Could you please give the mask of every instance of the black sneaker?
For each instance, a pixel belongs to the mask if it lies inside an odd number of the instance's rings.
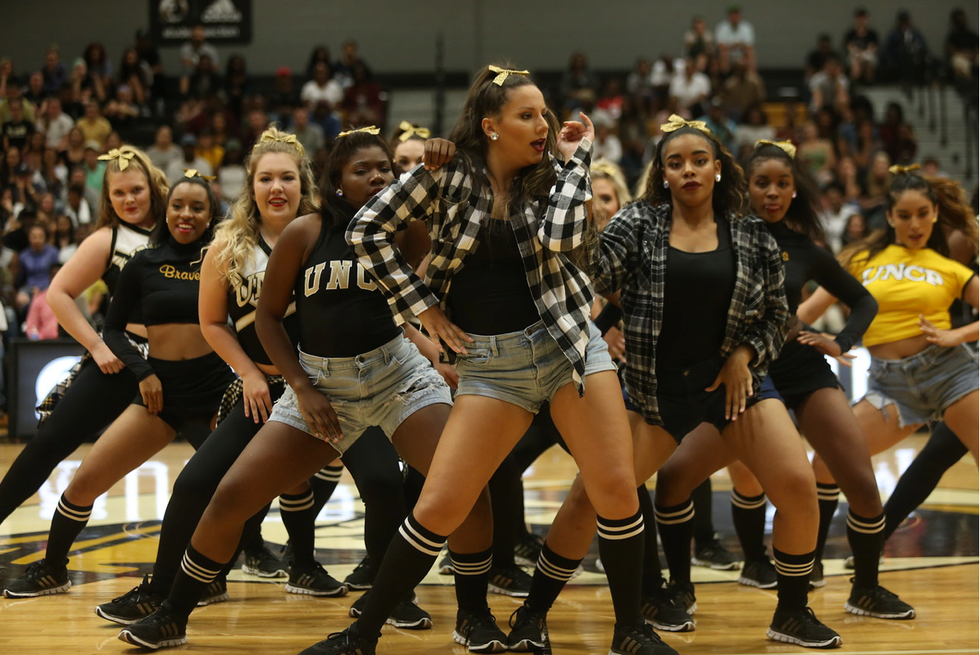
[[[764,589],[771,589],[776,587],[778,582],[776,570],[770,559],[766,558],[761,560],[750,560],[743,563],[742,571],[738,580],[738,584]]]
[[[469,651],[482,653],[495,652],[501,652],[507,650],[508,637],[497,626],[495,618],[488,608],[480,612],[470,612],[462,609],[458,610],[455,629],[452,636],[454,641],[459,644],[467,647]]]
[[[842,639],[837,633],[820,622],[816,617],[812,609],[808,607],[796,610],[784,610],[777,606],[770,626],[767,632],[767,637],[772,640],[796,645],[809,648],[835,648],[842,646]]]
[[[532,567],[536,566],[541,549],[544,542],[542,538],[530,532],[524,532],[519,535],[516,543],[514,547],[514,555],[515,563],[522,566]]]
[[[445,555],[439,560],[438,567],[438,573],[441,575],[454,575],[454,567],[452,563],[451,557],[449,555]]]
[[[845,605],[845,610],[853,614],[883,619],[904,620],[915,618],[915,610],[908,604],[901,600],[898,596],[879,585],[872,588],[860,588],[853,584],[850,596]]]
[[[341,632],[330,634],[327,638],[303,650],[299,655],[375,655],[377,642],[359,637],[351,627]]]
[[[125,594],[110,601],[97,606],[95,612],[100,618],[122,625],[130,625],[153,613],[159,608],[165,597],[152,591],[148,575],[144,575],[142,583]]]
[[[626,627],[616,626],[609,655],[677,655],[676,651],[665,643],[654,631],[652,627],[641,620],[632,626]]]
[[[152,614],[133,624],[123,629],[118,636],[120,640],[136,646],[154,650],[164,648],[180,646],[186,643],[186,630],[187,618],[179,616],[168,611],[164,606]]]
[[[245,551],[245,561],[241,568],[244,573],[265,578],[275,578],[286,577],[288,573],[286,564],[272,553],[264,544],[261,549],[254,551]]]
[[[342,583],[331,576],[318,562],[314,562],[312,566],[301,568],[297,566],[291,567],[288,581],[285,587],[286,592],[290,593],[326,597],[345,596],[348,592],[347,587]]]
[[[223,575],[210,582],[203,592],[200,600],[198,601],[197,606],[201,607],[222,602],[229,600],[229,596],[227,592],[227,583],[226,579]]]
[[[413,597],[399,603],[392,611],[385,623],[399,628],[419,630],[428,629],[432,627],[431,615],[426,611],[417,605],[417,598]],[[360,618],[368,597],[369,592],[362,595],[353,603],[349,609],[348,615],[353,618]]]
[[[64,565],[60,567],[53,567],[43,559],[28,565],[22,576],[10,582],[4,590],[4,595],[9,598],[24,598],[65,593],[72,585],[67,572],[67,558]]]
[[[666,587],[666,592],[670,597],[675,606],[683,609],[689,614],[695,614],[697,607],[694,586],[692,582],[681,583],[671,580]]]
[[[668,592],[665,585],[653,593],[641,596],[641,611],[645,619],[659,630],[673,632],[687,632],[695,630],[695,622],[684,607],[676,602],[672,594]]]
[[[510,566],[492,567],[489,574],[488,590],[492,593],[522,598],[527,597],[530,591],[532,578],[525,570],[515,564]]]
[[[690,561],[694,565],[709,568],[716,570],[735,570],[739,568],[739,559],[724,547],[715,535],[711,541],[703,545],[695,547],[695,554]]]
[[[547,643],[547,636],[546,615],[532,610],[525,605],[521,605],[510,617],[509,623],[511,630],[507,638],[508,650],[523,652],[544,648]]]
[[[811,591],[826,586],[826,581],[824,575],[824,570],[822,562],[816,561],[814,564],[809,577],[808,583]]]
[[[375,573],[371,564],[369,556],[365,556],[350,574],[344,579],[344,584],[349,591],[365,591],[371,588],[373,584]]]

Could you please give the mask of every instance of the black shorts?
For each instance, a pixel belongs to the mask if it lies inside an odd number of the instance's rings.
[[[163,410],[157,415],[180,434],[191,423],[209,422],[217,411],[226,388],[235,378],[234,372],[215,352],[200,357],[187,360],[162,360],[148,356],[147,360],[160,380],[163,391]],[[144,405],[141,393],[137,393],[132,404]]]
[[[794,341],[786,344],[777,360],[770,366],[769,373],[775,386],[787,407],[794,410],[811,394],[818,390],[827,388],[836,389],[841,388],[839,381],[824,356],[815,349]]]

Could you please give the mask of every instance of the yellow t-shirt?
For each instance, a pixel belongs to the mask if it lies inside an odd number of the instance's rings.
[[[966,286],[975,273],[960,263],[947,258],[928,248],[915,251],[896,245],[890,245],[869,260],[867,251],[857,253],[849,265],[849,272],[860,281],[878,303],[878,313],[863,338],[864,346],[894,342],[922,334],[918,324],[918,315],[922,315],[939,329],[951,329],[949,309],[953,301],[961,297]]]

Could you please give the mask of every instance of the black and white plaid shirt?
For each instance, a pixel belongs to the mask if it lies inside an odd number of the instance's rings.
[[[457,159],[432,172],[419,166],[370,200],[356,215],[346,235],[361,263],[377,279],[395,314],[407,319],[446,299],[454,274],[463,268],[466,256],[478,249],[480,226],[490,220],[495,198],[488,183],[479,190]],[[555,162],[557,179],[546,203],[536,201],[508,219],[516,236],[533,299],[544,324],[574,368],[573,378],[581,394],[584,390],[585,351],[589,338],[589,312],[594,294],[589,278],[568,260],[565,255],[582,244],[587,232],[586,200],[592,199],[590,177],[591,141],[584,140],[566,163]],[[426,221],[432,241],[432,256],[423,283],[392,244],[395,233],[417,219]]]
[[[648,422],[662,425],[657,400],[656,359],[657,338],[662,324],[665,274],[672,207],[669,203],[656,206],[640,201],[630,205],[616,215],[601,234],[599,260],[596,265],[594,284],[599,293],[609,293],[622,289],[621,302],[624,315],[627,360],[625,378],[627,392],[632,402]],[[731,241],[736,260],[736,280],[726,323],[725,338],[719,353],[726,360],[738,346],[745,344],[753,347],[757,355],[750,366],[756,395],[772,361],[778,356],[783,344],[790,317],[784,289],[784,272],[780,250],[761,219],[748,216],[730,219]]]

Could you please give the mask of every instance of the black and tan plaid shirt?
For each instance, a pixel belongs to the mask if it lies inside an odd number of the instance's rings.
[[[454,274],[463,268],[466,256],[478,249],[480,226],[490,220],[494,199],[489,183],[478,187],[457,159],[433,172],[418,167],[369,201],[351,223],[347,236],[361,262],[377,279],[395,313],[407,319],[446,299]],[[586,201],[592,198],[590,179],[591,142],[585,139],[566,163],[554,162],[558,177],[546,201],[534,202],[509,219],[516,236],[533,299],[544,324],[574,368],[573,378],[581,394],[584,390],[585,351],[589,338],[589,312],[594,294],[589,278],[568,260],[567,254],[582,244],[587,234]],[[407,227],[412,220],[426,220],[432,242],[432,256],[423,283],[392,244],[396,232]]]
[[[627,361],[625,376],[626,389],[632,402],[648,422],[661,424],[657,400],[656,357],[657,340],[662,323],[665,273],[672,207],[667,203],[655,207],[642,201],[630,205],[616,215],[601,234],[599,260],[596,265],[594,284],[598,292],[607,294],[622,289],[621,302],[624,314]],[[780,251],[762,220],[751,216],[730,219],[730,234],[736,261],[736,280],[728,313],[724,340],[719,353],[726,360],[742,343],[753,347],[757,355],[750,366],[756,395],[771,362],[777,357],[783,344],[790,317],[784,289],[784,272]]]

